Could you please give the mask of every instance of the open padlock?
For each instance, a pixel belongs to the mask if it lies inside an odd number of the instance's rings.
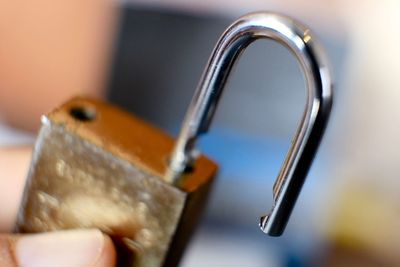
[[[286,224],[322,136],[330,112],[332,97],[330,78],[326,64],[308,28],[284,16],[268,13],[254,13],[242,17],[229,27],[219,41],[211,57],[188,111],[180,134],[176,142],[170,137],[143,121],[103,102],[80,98],[74,99],[42,118],[42,126],[36,144],[23,199],[18,217],[16,231],[21,232],[37,232],[76,228],[98,228],[112,237],[118,250],[118,266],[155,267],[177,265],[202,208],[217,168],[212,161],[195,153],[194,146],[196,137],[207,130],[229,73],[240,52],[253,41],[260,38],[272,38],[287,46],[295,55],[304,71],[307,85],[307,102],[305,112],[273,191],[275,204],[270,214],[261,219],[262,230],[271,235],[280,235]]]

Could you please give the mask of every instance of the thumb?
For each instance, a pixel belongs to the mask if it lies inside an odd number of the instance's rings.
[[[110,238],[102,233],[98,230],[70,230],[66,231],[27,235],[0,235],[0,266],[5,267],[98,267],[115,267],[115,251]]]

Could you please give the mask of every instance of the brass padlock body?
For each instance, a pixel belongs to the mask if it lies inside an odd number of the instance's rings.
[[[118,266],[150,267],[169,266],[176,266],[202,209],[218,166],[204,156],[199,157],[193,169],[186,173],[182,183],[177,186],[170,185],[164,179],[174,140],[156,128],[130,114],[103,102],[80,98],[76,98],[58,108],[42,119],[42,125],[36,143],[23,199],[17,221],[16,231],[30,233],[78,228],[98,228],[112,237],[117,248]]]

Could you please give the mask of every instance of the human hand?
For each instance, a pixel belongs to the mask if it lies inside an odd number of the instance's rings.
[[[110,238],[98,230],[92,229],[90,230],[73,230],[39,234],[10,234],[8,233],[0,234],[0,267],[111,267],[115,266],[115,251]],[[22,194],[30,158],[30,148],[25,147],[15,149],[11,148],[0,148],[0,232],[10,232],[14,225],[19,204]]]

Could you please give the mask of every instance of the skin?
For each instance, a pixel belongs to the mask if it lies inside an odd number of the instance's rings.
[[[114,36],[116,32],[118,17],[118,10],[114,1],[106,0],[74,0],[62,1],[42,0],[38,2],[30,2],[18,1],[0,1],[0,34],[2,41],[0,45],[0,119],[8,124],[18,128],[35,132],[39,127],[41,115],[46,113],[67,99],[77,95],[88,95],[96,97],[104,96],[112,52]]]
[[[34,133],[39,129],[41,115],[46,113],[56,106],[76,95],[87,95],[102,99],[106,93],[104,88],[106,84],[118,18],[118,10],[114,1],[104,0],[75,0],[63,1],[41,0],[40,2],[0,1],[0,34],[3,40],[0,45],[0,123],[5,123],[13,127]],[[52,250],[49,244],[55,243],[54,250],[58,253],[52,253],[53,258],[59,254],[65,258],[62,262],[51,262],[50,266],[74,266],[68,263],[70,258],[75,264],[78,259],[85,260],[78,267],[115,267],[115,250],[109,237],[96,230],[92,230],[69,233],[56,232],[54,236],[48,234],[26,235],[17,235],[11,234],[22,194],[31,154],[31,147],[0,147],[0,267],[15,267],[46,266],[40,262]],[[86,249],[97,248],[93,253],[80,254],[69,242],[82,240],[76,244],[88,244]],[[47,251],[40,251],[40,246],[35,248],[35,243],[40,244],[45,243],[50,247]],[[57,239],[66,246],[57,251]],[[76,254],[69,255],[70,251]]]
[[[6,233],[11,231],[16,220],[16,216],[22,193],[30,158],[31,147],[20,147],[16,148],[0,148],[0,232],[5,232],[0,235],[0,266],[5,267],[15,267],[30,266],[23,264],[24,260],[18,247],[22,244],[21,240],[26,239],[33,235],[18,235]],[[110,267],[115,266],[115,250],[110,238],[95,230],[89,230],[90,234],[84,232],[76,234],[81,236],[82,240],[90,238],[94,235],[101,236],[95,240],[93,246],[98,247],[98,252],[89,255],[90,259],[85,259],[85,262],[90,262],[84,266],[78,265],[81,267]],[[40,243],[41,233],[36,235],[39,244]],[[74,257],[86,257],[86,255],[78,255],[74,252]],[[68,245],[62,249],[68,250]],[[47,240],[50,238],[47,235]],[[46,238],[44,233],[43,237]]]

